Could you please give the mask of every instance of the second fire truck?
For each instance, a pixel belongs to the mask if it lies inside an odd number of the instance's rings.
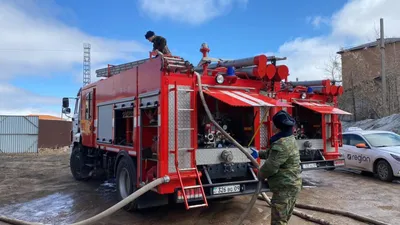
[[[272,116],[280,109],[287,110],[297,121],[295,132],[301,154],[301,162],[303,170],[316,169],[331,169],[344,164],[337,148],[342,145],[341,128],[338,115],[347,113],[337,108],[337,96],[343,92],[342,87],[334,85],[330,80],[299,82],[288,82],[289,71],[287,66],[277,64],[283,60],[273,56],[260,55],[244,59],[232,60],[213,59],[208,56],[209,48],[204,43],[200,50],[204,56],[197,67],[182,58],[161,56],[96,70],[98,77],[105,78],[83,87],[77,94],[71,135],[72,145],[70,164],[72,175],[78,180],[87,180],[94,176],[102,176],[108,178],[115,178],[118,196],[120,200],[157,178],[168,175],[171,182],[158,186],[124,208],[130,210],[167,204],[171,201],[185,203],[186,209],[207,206],[209,199],[231,196],[254,194],[258,182],[256,169],[252,167],[250,160],[211,123],[199,98],[200,85],[196,77],[201,76],[201,90],[205,96],[206,103],[219,125],[251,153],[250,148],[267,149],[272,132]],[[63,98],[63,106],[65,113],[70,111],[68,98]],[[261,191],[268,191],[268,186],[265,182]]]

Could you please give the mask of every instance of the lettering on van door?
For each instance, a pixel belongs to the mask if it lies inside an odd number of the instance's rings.
[[[347,154],[347,159],[350,160],[357,161],[358,163],[365,162],[369,162],[371,161],[370,157],[362,155],[351,154]]]

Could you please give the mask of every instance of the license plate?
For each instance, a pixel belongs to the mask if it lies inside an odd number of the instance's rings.
[[[309,164],[302,164],[303,169],[316,168],[317,168],[317,164],[315,163],[311,163]]]
[[[228,185],[230,186],[226,186],[214,187],[213,190],[213,194],[220,194],[233,193],[240,192],[240,185]]]
[[[344,160],[337,160],[339,161],[334,161],[334,165],[337,166],[341,166],[345,165],[345,164]]]

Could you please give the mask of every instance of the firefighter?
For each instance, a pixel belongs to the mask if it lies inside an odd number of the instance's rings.
[[[145,38],[149,41],[153,43],[153,48],[152,53],[156,55],[156,57],[158,56],[158,52],[157,51],[161,52],[164,55],[171,55],[171,53],[167,45],[167,41],[164,37],[155,35],[156,34],[152,31],[148,31],[145,35]]]
[[[286,225],[291,217],[296,201],[299,192],[301,191],[302,181],[300,174],[300,158],[299,151],[293,132],[293,127],[295,124],[295,120],[285,111],[281,110],[273,117],[274,131],[275,135],[270,138],[271,147],[268,150],[259,152],[252,148],[252,157],[257,158],[266,159],[265,163],[261,166],[258,176],[263,180],[267,179],[270,189],[273,194],[271,201],[271,225]]]

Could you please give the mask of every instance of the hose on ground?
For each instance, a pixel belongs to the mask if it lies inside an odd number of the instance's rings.
[[[104,211],[92,217],[82,221],[76,223],[70,224],[73,225],[86,225],[93,224],[98,221],[114,213],[140,196],[154,188],[164,183],[168,183],[171,179],[167,176],[164,176],[153,181],[144,186],[133,193],[116,204]],[[11,219],[3,216],[0,216],[0,221],[1,221],[14,225],[44,225],[40,223],[35,223],[27,222],[15,219]]]
[[[6,224],[17,225],[45,225],[41,223],[38,223],[28,222],[16,219],[9,218],[4,216],[0,216],[0,221],[3,222],[8,223]]]
[[[378,225],[390,225],[387,223],[383,222],[369,218],[362,216],[358,215],[354,213],[349,212],[340,210],[332,209],[325,208],[311,205],[299,204],[294,205],[299,208],[300,208],[328,213],[333,214],[345,216],[359,221],[371,224]]]
[[[326,225],[331,225],[333,224],[329,222],[322,219],[316,218],[310,215],[306,214],[303,212],[299,211],[295,209],[293,211],[293,215],[295,215],[306,220],[317,223],[317,224]],[[262,200],[266,200],[265,201],[271,208],[271,202],[269,198],[265,193],[261,193]]]
[[[326,208],[312,205],[308,205],[299,203],[295,203],[295,207],[310,210],[317,211],[325,213],[334,214],[344,216],[363,222],[370,224],[379,225],[390,225],[387,223],[383,222],[366,217],[358,215],[354,213],[349,212],[340,210]],[[258,199],[266,201],[269,206],[270,204],[270,200],[269,202],[268,196],[263,196],[267,194],[263,193],[258,198]],[[295,214],[296,209],[293,213]],[[300,217],[304,218],[301,216],[300,216]]]

